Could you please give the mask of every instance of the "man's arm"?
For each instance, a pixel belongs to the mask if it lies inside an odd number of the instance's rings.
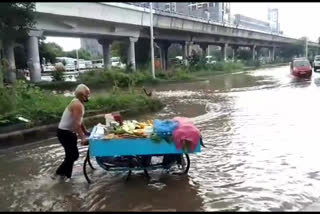
[[[90,133],[86,128],[83,122],[82,121],[81,128],[81,129],[85,135],[89,135]]]
[[[84,131],[82,129],[82,124],[81,120],[82,116],[82,107],[80,103],[76,102],[75,102],[70,105],[70,110],[72,113],[72,115],[75,121],[74,128],[74,130],[78,135],[82,142],[85,142],[86,140]]]

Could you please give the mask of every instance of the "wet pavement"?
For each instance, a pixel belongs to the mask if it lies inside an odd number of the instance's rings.
[[[152,179],[148,180],[140,173],[134,173],[129,181],[125,181],[126,173],[116,172],[111,173],[99,168],[94,160],[95,171],[88,170],[90,176],[95,182],[89,186],[83,176],[82,167],[87,148],[79,145],[80,157],[74,167],[72,180],[68,183],[57,180],[53,181],[50,177],[63,159],[64,151],[56,139],[48,140],[0,151],[0,199],[0,211],[108,211],[112,210],[131,211],[294,211],[309,209],[319,210],[315,204],[320,197],[319,137],[320,81],[320,73],[314,73],[310,80],[298,80],[289,75],[289,65],[280,67],[261,69],[245,73],[227,74],[209,77],[207,81],[171,84],[155,86],[154,95],[164,100],[168,105],[160,112],[145,115],[136,119],[169,118],[176,116],[191,117],[202,132],[206,147],[198,154],[190,154],[191,166],[187,176],[166,174],[161,170],[150,172]]]

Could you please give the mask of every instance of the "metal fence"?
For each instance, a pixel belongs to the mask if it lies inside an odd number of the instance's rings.
[[[223,21],[222,23],[209,19],[198,16],[183,14],[185,13],[180,13],[175,11],[171,11],[155,8],[152,9],[155,11],[155,14],[174,17],[187,19],[204,23],[212,24],[226,27],[238,29],[243,30],[247,30],[261,33],[265,33],[273,35],[277,35],[287,37],[284,35],[276,32],[268,31],[264,31],[251,28],[241,25],[237,25],[233,23]],[[147,4],[143,6],[140,4],[139,3],[123,2],[124,3],[135,6],[147,9],[149,9],[149,4]]]

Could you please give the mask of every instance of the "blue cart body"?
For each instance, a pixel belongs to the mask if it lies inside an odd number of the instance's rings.
[[[178,150],[173,142],[168,142],[164,140],[160,142],[156,142],[148,138],[141,138],[133,139],[129,138],[125,139],[110,139],[112,140],[105,139],[101,139],[93,138],[93,133],[89,139],[89,149],[91,157],[102,157],[115,156],[138,155],[150,155],[173,154],[181,154],[186,153],[182,150]],[[187,153],[197,153],[201,151],[200,140],[198,144],[194,151]],[[94,127],[93,132],[96,131]]]

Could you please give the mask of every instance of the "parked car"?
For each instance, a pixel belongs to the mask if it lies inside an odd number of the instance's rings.
[[[104,66],[104,64],[103,59],[98,59],[96,60],[92,60],[93,69],[94,68],[103,68]]]
[[[293,76],[298,77],[306,78],[310,78],[312,74],[312,67],[310,64],[309,60],[306,58],[296,58],[295,60],[294,58],[290,64],[290,71]]]
[[[121,63],[120,58],[121,57],[111,57],[111,63],[112,67],[125,68],[125,64]]]
[[[54,65],[47,63],[49,64],[43,65],[42,64],[43,70],[44,73],[55,71],[55,66],[52,66]]]
[[[93,67],[92,61],[88,60],[84,61],[85,64],[85,68],[88,69],[92,69]]]
[[[68,71],[74,71],[76,69],[75,64],[75,59],[68,57],[56,57],[56,61],[58,61],[54,64],[56,65],[60,65],[64,66],[65,70]]]
[[[81,59],[77,60],[75,60],[74,63],[75,67],[77,70],[81,70],[86,69],[86,67],[85,60]]]
[[[314,59],[313,66],[314,64],[314,70],[316,73],[317,69],[320,69],[320,55],[316,55]]]
[[[206,63],[209,64],[215,64],[217,61],[211,56],[206,56]]]
[[[171,65],[182,65],[183,63],[183,57],[181,56],[177,56],[175,57],[170,59],[169,61]]]

